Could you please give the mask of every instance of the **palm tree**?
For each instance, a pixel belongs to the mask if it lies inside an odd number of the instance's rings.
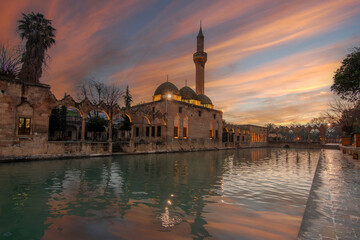
[[[55,29],[51,25],[51,20],[46,19],[42,14],[38,13],[37,14],[33,13],[27,14],[22,13],[24,19],[17,21],[19,22],[18,29],[20,36],[23,41],[24,37],[27,40],[24,53],[22,57],[22,62],[23,64],[19,74],[19,78],[24,81],[29,82],[38,83],[40,78],[42,74],[42,67],[45,62],[45,54],[48,48],[50,48],[55,42],[54,36]]]

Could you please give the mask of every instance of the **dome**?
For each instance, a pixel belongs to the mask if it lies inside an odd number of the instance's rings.
[[[184,87],[180,89],[180,94],[183,100],[184,99],[192,99],[196,100],[198,99],[197,95],[194,90],[187,86]]]
[[[212,106],[212,100],[211,102],[210,98],[203,94],[199,94],[198,96],[198,100],[202,103],[200,104],[211,104]]]
[[[165,95],[169,94],[180,95],[180,93],[177,87],[173,84],[169,82],[164,82],[157,88],[154,94],[154,96],[157,95]]]

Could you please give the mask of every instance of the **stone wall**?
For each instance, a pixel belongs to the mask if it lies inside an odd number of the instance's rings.
[[[24,159],[47,158],[54,158],[72,156],[81,156],[102,155],[106,155],[111,153],[111,144],[104,142],[57,142],[51,142],[45,141],[36,137],[31,140],[24,140],[10,141],[0,140],[0,161],[4,160],[15,159]]]
[[[156,142],[136,142],[136,143],[132,141],[128,142],[113,142],[113,146],[121,151],[129,153],[145,153],[168,152],[189,151],[206,150],[223,149],[223,146],[220,140],[211,140],[205,141],[202,139],[175,139],[169,142],[160,141]]]
[[[38,137],[42,138],[47,137],[49,118],[54,101],[48,85],[40,84],[33,84],[23,83],[6,79],[0,79],[0,140],[15,140],[26,139],[30,140]],[[30,128],[28,134],[23,134],[18,131],[20,118],[25,118],[30,119]]]
[[[171,100],[162,100],[138,106],[132,108],[133,113],[129,112],[129,114],[133,120],[132,123],[132,134],[134,142],[155,142],[162,141],[170,143],[174,140],[182,140],[203,139],[203,141],[221,139],[222,133],[222,112],[217,110],[207,108],[194,105],[179,101]],[[146,136],[146,127],[153,127],[161,126],[161,134],[160,138],[156,133],[153,138],[150,131],[149,136]],[[178,136],[176,136],[174,132],[176,125],[178,128]],[[184,133],[184,129],[187,125],[187,137]],[[136,134],[136,128],[138,128],[139,134]],[[212,136],[210,136],[210,130],[212,130]]]

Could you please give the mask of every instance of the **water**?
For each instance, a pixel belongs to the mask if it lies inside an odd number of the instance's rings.
[[[299,230],[304,210],[319,156],[319,150],[265,149],[231,150],[185,153],[138,155],[126,155],[102,158],[76,159],[0,164],[0,239],[295,239]]]

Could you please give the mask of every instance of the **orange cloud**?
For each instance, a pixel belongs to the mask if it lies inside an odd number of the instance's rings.
[[[293,95],[302,96],[295,102],[303,105],[311,92],[319,100],[327,101],[328,95],[317,95],[322,91],[327,91],[331,84],[333,71],[337,68],[345,49],[358,43],[360,37],[348,35],[331,40],[318,39],[327,34],[340,31],[354,21],[360,9],[360,4],[354,0],[269,2],[264,0],[254,1],[231,1],[183,2],[159,3],[152,1],[116,1],[88,2],[40,1],[18,1],[0,2],[0,41],[20,42],[16,32],[17,21],[21,16],[21,12],[39,11],[52,20],[56,30],[56,45],[48,51],[52,59],[41,81],[50,84],[55,95],[60,97],[66,92],[76,96],[76,86],[82,79],[93,76],[106,82],[114,82],[123,86],[130,85],[135,102],[151,101],[151,97],[157,86],[166,80],[166,74],[180,89],[187,79],[190,86],[194,86],[195,70],[191,55],[195,50],[195,36],[197,32],[199,20],[203,20],[203,28],[205,35],[205,47],[208,54],[208,61],[206,67],[206,93],[213,101],[216,107],[225,111],[224,115],[227,120],[240,123],[253,122],[260,124],[271,121],[270,117],[275,117],[277,122],[286,122],[295,117],[305,120],[323,110],[326,104],[320,104],[323,108],[313,107],[306,108],[310,115],[287,102]],[[268,115],[267,119],[262,118],[263,105],[272,101],[283,106],[278,108],[284,118]],[[262,60],[274,51],[290,51],[284,56],[274,56],[272,61]],[[323,47],[310,46],[310,39],[325,42]],[[249,59],[259,58],[259,63],[253,61],[252,66],[247,69]]]

